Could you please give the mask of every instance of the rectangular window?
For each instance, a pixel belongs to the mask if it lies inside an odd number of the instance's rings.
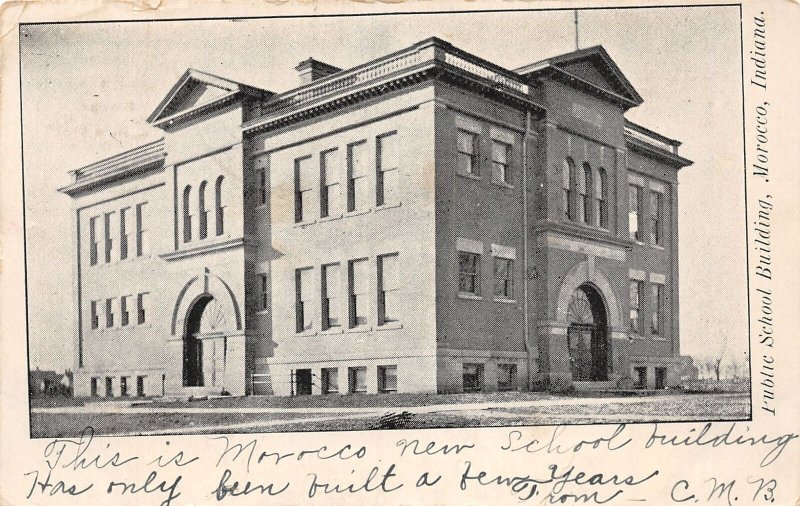
[[[479,166],[477,162],[477,134],[463,130],[458,130],[457,135],[457,144],[458,151],[457,170],[461,173],[465,174],[480,175]]]
[[[483,364],[469,364],[465,363],[463,366],[463,390],[466,392],[475,391],[479,391],[482,389],[483,381]]]
[[[92,377],[90,381],[90,393],[91,397],[97,397],[98,395],[98,378],[94,377]]]
[[[378,386],[379,392],[385,393],[386,392],[397,392],[397,366],[393,365],[391,366],[378,366]]]
[[[142,397],[145,395],[144,392],[144,376],[137,376],[137,387],[136,393],[137,397]]]
[[[349,383],[349,393],[366,393],[366,367],[352,367],[348,369]]]
[[[91,329],[97,329],[99,326],[99,318],[98,309],[97,305],[98,305],[97,301],[90,301]]]
[[[463,252],[459,252],[459,292],[476,295],[480,295],[480,255],[475,253]]]
[[[511,147],[510,145],[493,139],[492,144],[492,176],[494,181],[509,184],[511,180],[509,162]]]
[[[340,183],[340,171],[339,150],[333,149],[321,153],[321,199],[320,203],[321,207],[321,217],[338,216],[342,214]]]
[[[651,240],[653,244],[661,245],[663,241],[661,228],[662,226],[663,200],[662,194],[654,191],[650,193],[650,210],[651,232]]]
[[[128,395],[128,377],[123,376],[121,377],[120,378],[120,396],[123,397],[127,397]]]
[[[641,211],[641,188],[634,185],[629,185],[629,226],[630,238],[637,241],[641,241],[640,221]]]
[[[105,263],[110,263],[111,262],[113,246],[112,231],[112,223],[115,212],[104,213],[104,228],[105,250]]]
[[[265,168],[259,169],[259,204],[263,205],[267,203],[267,173]]]
[[[122,208],[120,211],[120,259],[126,259],[128,255],[128,247],[129,239],[128,232],[129,228],[127,222],[128,219],[130,219],[130,208]]]
[[[114,396],[113,391],[113,378],[109,377],[105,377],[105,396],[108,397],[112,397]]]
[[[638,389],[642,389],[646,388],[647,384],[647,367],[634,367],[634,374],[636,382],[634,386]]]
[[[321,371],[322,379],[322,394],[331,394],[339,392],[338,383],[338,368],[323,368]]]
[[[393,204],[398,201],[399,169],[398,136],[396,132],[394,132],[377,137],[376,149],[377,153],[376,205]]]
[[[137,297],[137,324],[144,324],[146,321],[146,300],[149,293],[140,293]]]
[[[108,298],[110,299],[106,299],[106,327],[111,328],[114,324],[114,320],[113,305],[114,299]]]
[[[89,221],[89,226],[90,258],[90,265],[96,265],[98,261],[98,253],[97,230],[97,217],[92,217]]]
[[[296,269],[295,273],[296,295],[296,331],[298,333],[312,329],[313,325],[312,290],[312,282],[313,268],[304,268],[302,269]]]
[[[136,225],[137,247],[137,256],[142,256],[148,252],[146,230],[144,224],[144,207],[147,203],[141,203],[136,205]]]
[[[494,257],[494,296],[512,299],[514,298],[513,283],[513,260],[504,258]]]
[[[313,185],[313,160],[311,156],[295,160],[295,222],[300,223],[305,222],[310,220],[312,216],[311,211],[311,200]]]
[[[121,326],[128,326],[129,322],[128,300],[131,296],[122,296],[120,299],[120,308]]]
[[[265,310],[269,308],[269,295],[268,279],[267,274],[260,274],[259,278],[260,284],[260,292],[261,296],[260,301],[260,309]]]
[[[362,141],[348,146],[347,160],[348,184],[348,206],[347,208],[348,212],[366,209],[369,207],[368,183],[369,167],[367,156],[367,145],[366,141]]]
[[[639,334],[641,330],[640,319],[640,306],[642,282],[637,280],[630,280],[630,323],[631,331],[637,334]]]
[[[660,284],[651,284],[651,333],[654,335],[660,335],[662,334],[661,330],[663,305],[664,286]]]
[[[340,279],[341,277],[339,264],[322,265],[322,304],[323,330],[341,326],[340,315]]]
[[[391,322],[396,322],[399,318],[397,312],[399,305],[399,283],[397,262],[398,258],[398,254],[389,254],[378,257],[378,263],[379,325]]]
[[[349,261],[349,326],[352,328],[367,325],[369,282],[369,275],[367,259]]]
[[[498,390],[503,391],[513,390],[515,387],[517,372],[517,368],[516,364],[498,364]]]

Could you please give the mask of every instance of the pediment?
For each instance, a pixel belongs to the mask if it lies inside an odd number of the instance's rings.
[[[242,91],[250,91],[254,88],[230,80],[192,69],[188,69],[167,94],[160,104],[146,120],[150,123],[156,123],[165,118],[212,103]]]

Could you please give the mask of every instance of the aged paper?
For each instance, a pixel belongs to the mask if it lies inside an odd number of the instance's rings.
[[[630,504],[796,504],[800,503],[797,323],[797,133],[797,6],[789,1],[716,4],[516,2],[296,3],[167,3],[3,4],[1,224],[0,504]]]

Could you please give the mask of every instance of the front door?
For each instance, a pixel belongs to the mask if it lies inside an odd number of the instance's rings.
[[[587,284],[581,286],[574,292],[568,308],[567,318],[569,325],[567,334],[569,357],[569,363],[573,381],[604,381],[608,380],[609,352],[610,346],[608,340],[606,323],[605,308],[602,298],[596,288],[592,285]]]
[[[593,364],[592,357],[592,334],[593,330],[590,326],[578,325],[570,325],[568,332],[568,341],[570,357],[570,364],[572,375],[574,381],[590,381],[592,377]]]

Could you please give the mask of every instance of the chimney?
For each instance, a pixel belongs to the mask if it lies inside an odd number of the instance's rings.
[[[339,68],[311,58],[310,58],[298,64],[295,68],[297,70],[300,80],[300,86],[304,85],[325,77],[340,71],[342,70]]]

